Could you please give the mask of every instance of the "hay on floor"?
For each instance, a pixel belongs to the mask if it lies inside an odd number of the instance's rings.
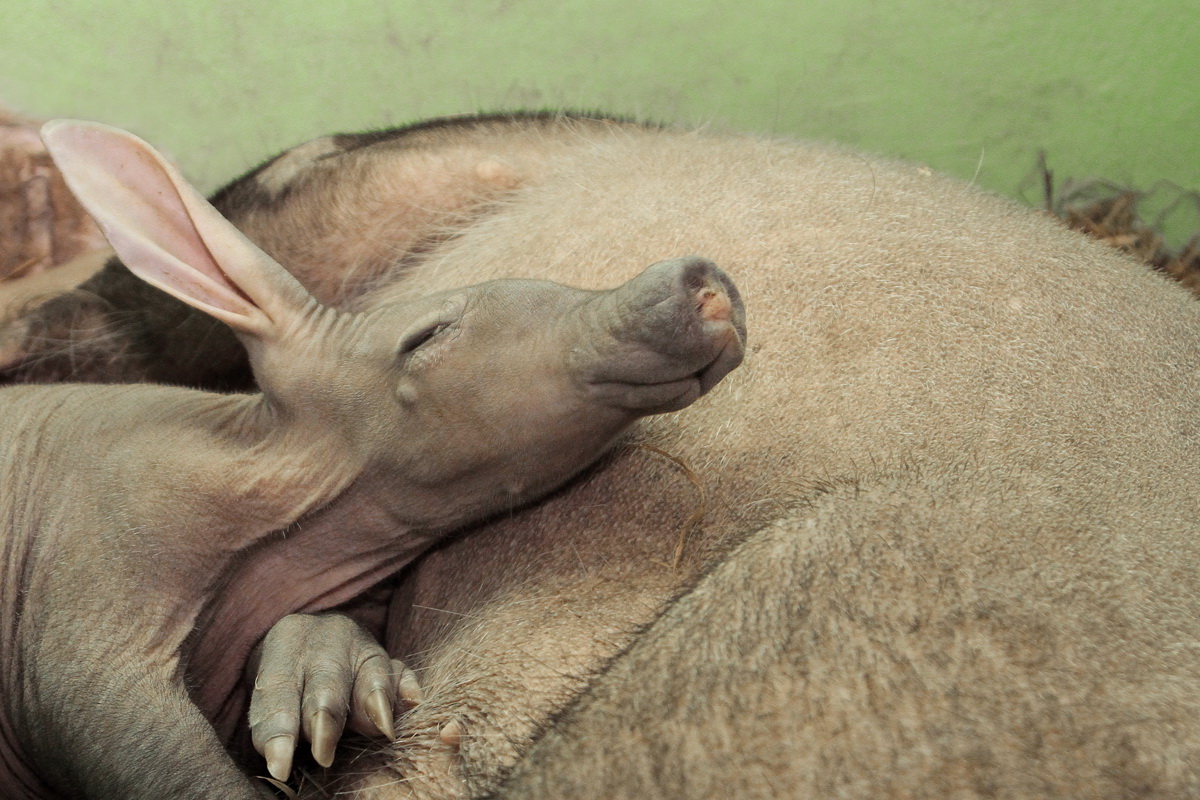
[[[1076,181],[1069,178],[1056,188],[1053,173],[1047,166],[1043,155],[1039,163],[1045,209],[1061,219],[1070,227],[1128,253],[1181,282],[1196,296],[1200,298],[1200,231],[1191,236],[1183,246],[1175,249],[1168,246],[1161,231],[1165,216],[1181,207],[1192,206],[1200,221],[1200,192],[1187,191],[1167,183],[1161,183],[1149,191],[1140,191],[1101,180]],[[1156,219],[1147,222],[1140,211],[1152,197],[1163,210]],[[1164,202],[1161,194],[1170,195]]]

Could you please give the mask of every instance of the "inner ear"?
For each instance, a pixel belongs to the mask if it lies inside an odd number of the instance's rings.
[[[113,246],[130,270],[150,283],[243,332],[259,334],[308,298],[297,282],[229,223],[186,181],[170,163],[145,142],[121,130],[93,123],[55,121],[43,126],[43,139],[74,193],[101,226]]]

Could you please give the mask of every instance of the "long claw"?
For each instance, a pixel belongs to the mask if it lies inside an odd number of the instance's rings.
[[[311,731],[312,753],[316,761],[323,767],[328,767],[332,765],[336,747],[341,731],[333,715],[327,710],[323,708],[317,711],[312,719]]]
[[[270,775],[280,781],[286,781],[290,774],[295,746],[295,737],[290,735],[280,735],[272,738],[265,743],[263,753]]]
[[[386,690],[381,688],[373,691],[368,697],[365,703],[365,711],[378,730],[390,740],[395,740],[395,733],[393,723],[393,709]]]

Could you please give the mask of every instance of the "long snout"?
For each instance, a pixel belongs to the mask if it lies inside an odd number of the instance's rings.
[[[589,347],[576,349],[574,355],[589,391],[602,401],[643,415],[681,409],[708,391],[742,361],[746,341],[745,316],[741,297],[731,278],[711,262],[700,257],[683,257],[655,264],[625,284],[595,297],[588,312],[595,330],[601,332]]]

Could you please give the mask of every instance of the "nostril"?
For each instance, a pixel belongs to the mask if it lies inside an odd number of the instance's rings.
[[[697,310],[701,319],[708,321],[729,321],[732,311],[732,304],[726,293],[709,288],[701,291],[697,298],[698,302]]]

